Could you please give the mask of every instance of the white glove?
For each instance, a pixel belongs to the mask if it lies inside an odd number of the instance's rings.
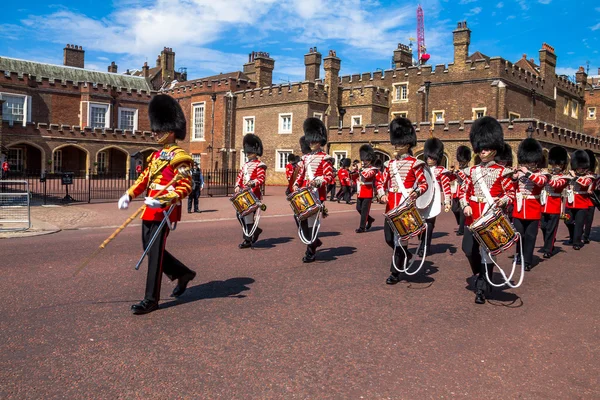
[[[312,182],[313,186],[317,187],[321,187],[324,182],[324,178],[320,177],[316,177]]]
[[[144,202],[148,208],[162,208],[162,203],[158,200],[151,197],[146,197]]]
[[[127,209],[131,200],[130,196],[126,193],[119,199],[118,204],[118,208],[121,209]]]

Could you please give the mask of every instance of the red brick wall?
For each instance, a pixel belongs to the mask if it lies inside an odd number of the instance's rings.
[[[583,110],[584,118],[584,123],[583,132],[590,135],[600,136],[600,116],[598,116],[598,112],[600,112],[600,91],[596,89],[595,91],[586,90],[585,95],[586,102]],[[595,119],[588,119],[588,107],[596,107],[596,114]]]

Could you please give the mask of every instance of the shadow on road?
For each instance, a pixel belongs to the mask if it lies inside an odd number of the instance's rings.
[[[513,293],[504,291],[509,287],[505,287],[501,288],[493,288],[491,292],[486,294],[486,298],[489,304],[495,306],[499,306],[511,308],[517,308],[522,307],[524,303],[520,297]],[[470,291],[475,292],[475,287],[476,277],[472,276],[466,279],[467,286],[464,288]],[[494,273],[492,280],[495,283],[501,282],[502,278],[501,273]],[[517,282],[511,281],[513,285]]]
[[[200,300],[218,298],[243,298],[247,296],[240,293],[251,289],[247,286],[255,282],[254,278],[242,277],[237,278],[233,278],[223,281],[213,281],[205,283],[188,288],[184,294],[180,298],[166,302],[160,305],[160,308],[163,309]]]
[[[214,209],[202,210],[201,208],[200,213],[207,213],[216,212],[219,210]]]
[[[319,232],[319,237],[328,237],[339,236],[341,233],[337,231],[333,231],[331,232]]]
[[[337,259],[338,257],[350,255],[356,253],[356,247],[344,246],[341,247],[327,248],[317,252],[317,261],[332,261]]]
[[[419,290],[426,289],[432,286],[435,281],[436,280],[430,276],[438,272],[438,268],[433,266],[433,262],[426,260],[422,268],[416,275],[410,276],[405,275],[401,273],[401,281],[404,281],[408,284],[407,288]],[[418,267],[419,260],[417,260],[409,272],[412,271]]]
[[[256,249],[267,249],[275,247],[276,245],[288,243],[294,239],[291,237],[279,237],[277,238],[269,238],[262,240],[257,241],[253,246]]]

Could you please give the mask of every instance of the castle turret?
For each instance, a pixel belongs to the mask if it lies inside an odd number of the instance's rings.
[[[322,59],[322,55],[318,52],[316,47],[310,48],[309,53],[304,55],[305,71],[305,80],[313,82],[319,79],[320,75],[320,70]]]

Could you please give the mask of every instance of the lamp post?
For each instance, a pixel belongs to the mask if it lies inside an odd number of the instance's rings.
[[[425,88],[425,122],[428,122],[429,120],[428,109],[429,93],[431,84],[431,81],[426,81],[424,82]]]
[[[346,112],[346,109],[344,108],[339,108],[338,110],[340,118],[339,124],[339,128],[342,128],[343,126],[343,118]]]

